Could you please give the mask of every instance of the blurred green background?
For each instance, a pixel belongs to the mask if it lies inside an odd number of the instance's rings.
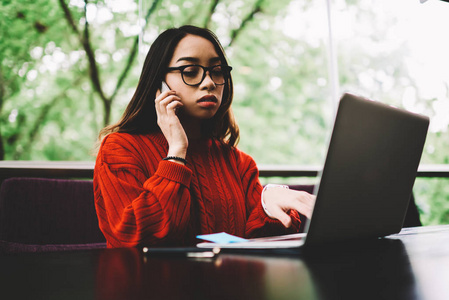
[[[330,1],[332,44],[329,38],[328,8],[325,1],[297,0],[241,0],[237,1],[215,0],[135,0],[63,0],[2,1],[0,11],[0,160],[40,160],[91,161],[95,159],[94,148],[99,130],[107,124],[117,121],[133,94],[147,50],[158,34],[167,28],[190,24],[209,28],[216,32],[224,46],[233,69],[235,92],[233,108],[241,130],[240,149],[253,156],[258,164],[322,165],[333,120],[338,95],[347,91],[430,116],[431,125],[422,160],[423,164],[449,164],[449,63],[448,59],[449,47],[444,28],[449,28],[449,4],[439,1],[424,3],[407,0],[348,0]],[[424,225],[449,223],[449,179],[418,178],[414,190]]]

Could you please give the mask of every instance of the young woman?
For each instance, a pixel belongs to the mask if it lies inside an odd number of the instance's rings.
[[[100,134],[101,144],[97,157],[94,175],[95,203],[101,229],[105,236],[109,247],[123,247],[140,245],[179,246],[194,245],[198,234],[224,232],[243,237],[267,236],[298,231],[300,224],[299,213],[309,217],[314,203],[314,197],[304,192],[292,191],[280,186],[263,189],[258,178],[258,170],[252,158],[235,147],[240,135],[231,110],[233,94],[232,69],[228,64],[223,49],[215,35],[208,30],[192,26],[184,26],[179,28],[166,30],[153,43],[146,58],[136,91],[119,122],[103,129]]]

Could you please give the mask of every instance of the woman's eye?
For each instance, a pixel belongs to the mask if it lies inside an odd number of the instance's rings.
[[[184,76],[188,76],[192,77],[197,76],[199,72],[199,68],[197,67],[188,67],[186,68],[185,68],[183,72],[184,74]]]
[[[218,68],[214,68],[211,73],[213,75],[211,76],[220,77],[224,77],[225,74],[222,68],[220,67],[216,67]]]

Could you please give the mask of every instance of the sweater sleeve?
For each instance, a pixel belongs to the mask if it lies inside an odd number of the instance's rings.
[[[288,213],[292,219],[292,226],[286,229],[280,221],[269,217],[265,213],[261,204],[261,193],[263,188],[259,180],[259,172],[255,162],[252,158],[244,153],[239,151],[238,153],[240,163],[243,186],[246,190],[246,201],[247,219],[245,231],[246,237],[249,238],[265,236],[271,236],[299,232],[301,222],[298,212],[292,210]]]
[[[100,226],[107,240],[109,247],[127,247],[142,244],[161,245],[183,240],[190,217],[190,196],[189,189],[192,172],[185,166],[172,162],[160,160],[155,149],[154,162],[146,162],[126,139],[110,138],[106,137],[101,146],[96,163],[94,176],[95,200]],[[145,174],[149,164],[156,167],[153,174]]]

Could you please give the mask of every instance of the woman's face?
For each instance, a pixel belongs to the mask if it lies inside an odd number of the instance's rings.
[[[220,107],[222,100],[224,85],[216,85],[208,72],[201,84],[194,86],[190,86],[184,83],[181,74],[180,70],[174,70],[167,73],[165,80],[168,85],[181,99],[183,106],[181,109],[181,114],[187,117],[191,117],[199,119],[208,119],[213,117]],[[219,57],[212,43],[208,40],[199,36],[189,34],[182,39],[180,41],[175,49],[173,56],[168,67],[179,67],[189,65],[200,65],[204,67],[208,67],[218,65],[223,63]],[[189,71],[187,68],[185,71]]]

